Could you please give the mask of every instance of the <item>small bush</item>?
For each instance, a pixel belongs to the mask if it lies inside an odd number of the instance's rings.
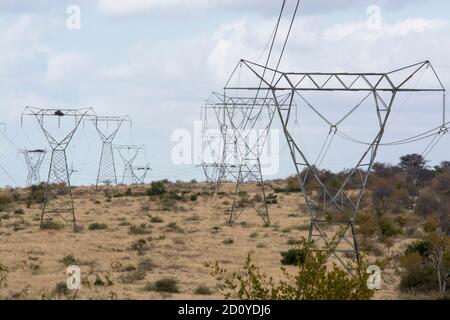
[[[41,223],[40,228],[46,230],[59,230],[63,228],[64,226],[61,224],[51,220],[46,220]]]
[[[203,285],[198,285],[194,290],[194,294],[199,295],[211,295],[213,292],[208,287]]]
[[[150,221],[153,223],[163,223],[164,221],[161,217],[157,216],[153,216],[155,217],[151,217]]]
[[[301,244],[302,242],[301,240],[290,238],[289,240],[288,238],[287,244],[290,245],[295,245],[297,246]]]
[[[69,293],[69,288],[68,290],[66,282],[60,282],[56,284],[54,291],[53,291],[55,295],[61,296],[66,295]]]
[[[151,271],[155,266],[151,259],[147,258],[139,261],[137,266],[138,270]]]
[[[440,208],[439,202],[437,198],[431,191],[428,190],[421,193],[416,202],[416,205],[414,209],[414,213],[423,216],[428,216],[434,214],[438,212]]]
[[[130,250],[135,251],[137,251],[138,255],[142,255],[148,250],[148,246],[146,241],[143,239],[139,239],[132,243],[130,247]]]
[[[197,197],[198,198],[196,194],[191,194],[190,199],[190,201],[194,202],[197,201]]]
[[[94,230],[104,230],[108,228],[107,224],[101,223],[91,223],[88,228],[88,229],[93,231]]]
[[[436,274],[431,264],[424,263],[423,258],[417,253],[411,253],[406,255],[401,258],[401,262],[402,272],[400,282],[400,289],[402,292],[415,293],[419,292],[424,293],[435,291],[438,289]]]
[[[304,263],[306,256],[306,250],[301,248],[294,248],[292,249],[287,250],[289,251],[282,252],[280,253],[282,257],[281,262],[284,265],[301,265]]]
[[[60,260],[65,266],[76,265],[80,264],[79,259],[78,259],[71,254],[68,255],[64,257]]]
[[[392,219],[388,217],[384,216],[380,218],[379,223],[379,227],[383,238],[390,237],[394,237],[398,235],[402,234],[402,230],[396,224],[393,219]]]
[[[174,222],[170,223],[165,227],[169,230],[168,231],[180,233],[184,233],[184,230],[180,227]]]
[[[22,208],[18,208],[14,210],[14,214],[21,215],[23,215],[25,213],[23,209]]]
[[[228,245],[230,245],[234,243],[234,240],[232,238],[228,238],[224,240],[223,239],[223,244]]]
[[[141,270],[137,269],[139,270],[134,270],[120,276],[119,279],[123,284],[129,284],[133,283],[137,281],[140,281],[145,279],[146,274],[145,270]]]
[[[146,228],[145,224],[143,225],[138,225],[140,226],[134,225],[133,225],[129,227],[129,232],[127,232],[131,235],[146,235],[151,233],[151,231]]]
[[[176,280],[172,278],[164,278],[152,283],[145,286],[144,290],[149,291],[163,292],[170,293],[178,293],[179,291]]]
[[[415,253],[419,254],[422,258],[428,258],[431,252],[432,248],[432,244],[428,241],[424,240],[419,240],[421,241],[416,241],[408,245],[407,250],[406,248],[405,254],[408,255]]]
[[[147,190],[147,195],[152,196],[158,195],[162,195],[166,193],[167,191],[165,185],[163,181],[157,181],[151,183],[151,187]]]

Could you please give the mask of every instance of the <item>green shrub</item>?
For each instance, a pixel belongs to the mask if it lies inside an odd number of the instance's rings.
[[[60,260],[65,266],[75,265],[79,265],[80,263],[79,259],[78,259],[71,254],[68,255],[64,257]]]
[[[287,251],[283,252],[280,253],[282,257],[281,262],[284,265],[301,265],[304,263],[306,256],[306,250],[302,248],[292,248]]]
[[[437,291],[438,287],[436,275],[432,265],[424,262],[422,257],[418,253],[414,252],[415,253],[410,253],[402,257],[401,262],[402,271],[400,281],[400,285],[399,287],[402,292],[415,293],[419,292],[424,293],[435,291]]]
[[[170,293],[178,293],[179,291],[176,280],[172,278],[164,278],[159,280],[158,279],[155,283],[147,284],[144,288],[144,290],[149,291],[163,292]]]
[[[390,218],[386,216],[384,216],[380,218],[379,222],[379,226],[381,234],[383,238],[390,237],[394,237],[398,235],[402,234],[402,230],[396,224],[393,219]]]
[[[90,230],[104,230],[108,228],[107,224],[101,223],[91,223],[88,228]]]
[[[406,248],[405,254],[408,255],[415,253],[419,254],[422,258],[428,258],[431,252],[432,248],[432,244],[428,241],[424,240],[419,240],[421,241],[416,241],[408,245],[407,250]]]
[[[162,195],[166,193],[167,191],[165,185],[163,181],[157,181],[151,183],[151,187],[147,190],[147,195],[152,196],[158,195]]]
[[[154,217],[151,217],[150,221],[153,223],[163,223],[164,221],[161,217],[157,216],[152,216]]]
[[[190,201],[194,202],[197,201],[197,194],[191,194],[190,197]]]

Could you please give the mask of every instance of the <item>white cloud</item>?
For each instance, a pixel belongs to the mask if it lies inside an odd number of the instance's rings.
[[[80,76],[87,75],[91,62],[88,56],[79,53],[71,52],[62,52],[50,57],[48,61],[48,68],[46,78],[47,81],[52,82],[70,81],[72,82]]]

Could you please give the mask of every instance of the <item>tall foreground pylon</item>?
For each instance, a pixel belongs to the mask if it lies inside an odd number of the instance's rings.
[[[445,116],[445,89],[430,62],[426,61],[385,73],[358,73],[284,72],[242,59],[239,63],[244,74],[239,74],[240,81],[237,85],[229,82],[224,91],[249,93],[254,96],[273,97],[296,173],[297,178],[303,197],[302,205],[310,217],[308,243],[311,249],[326,252],[324,261],[333,256],[350,272],[360,261],[360,251],[355,229],[355,220],[363,199],[369,176],[380,146],[405,144],[428,138],[432,135],[438,136],[448,131]],[[402,106],[396,108],[396,101],[410,101],[412,94],[424,93],[424,99],[431,95],[437,95],[437,100],[425,102],[427,116],[434,113],[437,118],[444,117],[437,127],[422,134],[387,143],[382,140],[387,130],[387,124],[393,111],[398,113]],[[325,172],[320,169],[323,164],[325,168],[331,163],[348,159],[350,153],[356,154],[354,162],[346,161],[344,165],[351,167],[343,173],[330,180]],[[280,94],[286,92],[292,93],[288,108],[281,107]],[[299,106],[300,124],[295,125],[291,122],[294,103]],[[306,146],[306,142],[311,141],[315,136],[323,142]],[[357,127],[357,137],[350,135]],[[433,105],[437,106],[437,110],[432,109]],[[335,157],[330,161],[332,153]]]
[[[65,222],[71,222],[75,231],[76,228],[76,220],[70,181],[70,177],[66,154],[66,150],[84,117],[89,116],[93,116],[94,112],[92,108],[73,109],[51,109],[31,107],[26,107],[22,113],[22,116],[31,116],[35,117],[52,150],[44,200],[41,217],[41,227],[46,221],[50,221],[56,218],[60,218]],[[69,118],[73,120],[73,124],[69,126],[65,123],[67,130],[61,133],[61,120]],[[44,119],[57,119],[57,123],[52,125],[48,122],[44,122]]]

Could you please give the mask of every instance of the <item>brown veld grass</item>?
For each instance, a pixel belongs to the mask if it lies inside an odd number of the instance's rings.
[[[175,193],[184,195],[183,200],[166,200],[159,196],[148,197],[145,193],[148,186],[133,187],[133,195],[107,198],[101,193],[94,199],[91,188],[83,187],[75,188],[74,193],[78,232],[74,233],[68,224],[59,229],[39,229],[41,204],[21,205],[0,214],[0,263],[8,269],[7,286],[0,289],[0,299],[72,299],[74,294],[65,288],[66,266],[73,264],[81,266],[82,286],[77,295],[77,299],[222,299],[221,295],[207,265],[218,261],[221,266],[233,271],[241,268],[249,252],[253,253],[255,262],[263,271],[276,279],[281,276],[280,252],[295,247],[295,240],[307,235],[308,216],[301,209],[301,193],[278,193],[278,203],[269,205],[272,226],[265,226],[255,212],[249,209],[231,226],[227,225],[228,211],[232,202],[228,194],[232,192],[234,185],[224,185],[222,193],[214,199],[209,185],[198,183],[174,185]],[[389,279],[375,297],[379,299],[395,299],[400,297],[397,287],[398,280],[392,270],[386,270],[385,278]],[[390,254],[403,251],[409,240],[397,241],[390,249]],[[248,185],[249,196],[255,191],[255,185]],[[288,271],[294,271],[296,267],[287,266]]]

